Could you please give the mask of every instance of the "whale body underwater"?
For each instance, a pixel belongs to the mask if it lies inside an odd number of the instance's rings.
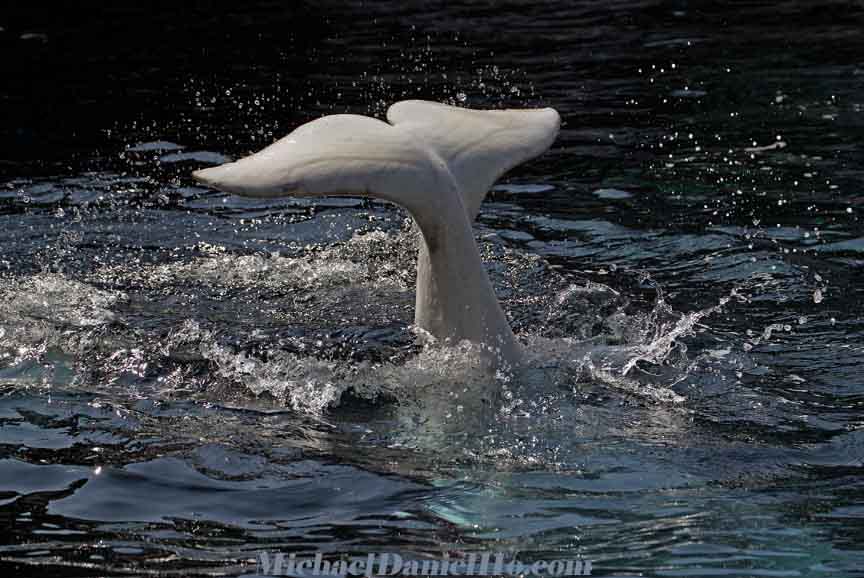
[[[475,110],[426,101],[410,100],[393,104],[386,113],[387,122],[362,115],[341,114],[325,116],[302,125],[283,138],[256,153],[236,161],[193,172],[194,178],[207,186],[241,196],[264,198],[287,196],[364,196],[388,201],[406,208],[421,232],[417,263],[415,324],[439,340],[454,343],[466,340],[480,345],[493,365],[520,363],[521,348],[498,301],[474,239],[472,224],[489,189],[506,171],[545,152],[555,140],[560,126],[560,115],[553,109]]]

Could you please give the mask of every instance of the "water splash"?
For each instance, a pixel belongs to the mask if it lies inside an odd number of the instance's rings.
[[[410,326],[416,233],[407,225],[391,233],[374,231],[358,234],[343,244],[304,247],[295,257],[274,253],[238,254],[218,245],[198,243],[192,256],[146,266],[106,265],[88,270],[86,282],[58,273],[23,276],[4,285],[0,340],[9,368],[26,362],[76,372],[76,382],[90,388],[128,386],[145,393],[257,404],[263,400],[317,416],[340,404],[345,394],[369,400],[394,400],[445,423],[461,411],[472,413],[477,405],[511,399],[500,407],[505,414],[517,412],[511,398],[528,399],[562,389],[576,392],[604,387],[647,401],[678,404],[685,399],[671,388],[688,374],[685,340],[702,320],[723,305],[683,315],[676,312],[659,296],[651,311],[634,311],[625,296],[605,284],[562,277],[536,256],[520,254],[492,238],[481,242],[484,255],[499,265],[491,269],[492,278],[521,335],[526,352],[526,365],[489,374],[480,352],[470,343],[440,344]],[[108,286],[127,287],[127,292],[112,290]]]

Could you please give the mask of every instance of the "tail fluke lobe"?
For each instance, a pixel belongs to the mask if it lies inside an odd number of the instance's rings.
[[[409,133],[430,148],[445,162],[460,190],[469,220],[475,219],[482,202],[494,182],[510,169],[545,152],[555,140],[560,126],[560,115],[553,109],[473,110],[428,101],[410,100],[393,104],[387,112],[387,120],[395,127]]]
[[[379,120],[357,115],[330,115],[302,125],[287,136],[258,152],[234,162],[193,172],[193,177],[211,187],[242,196],[257,197],[350,195],[375,197],[400,204],[413,213],[418,209],[422,211],[437,191],[454,189],[452,178],[437,156],[406,132]]]

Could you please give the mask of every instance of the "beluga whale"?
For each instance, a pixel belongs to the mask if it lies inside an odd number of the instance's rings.
[[[362,196],[385,200],[406,208],[420,230],[414,324],[442,342],[457,343],[466,339],[480,346],[494,366],[519,364],[522,351],[485,271],[471,226],[489,189],[506,171],[545,152],[557,137],[561,116],[553,109],[474,110],[429,101],[409,100],[394,103],[386,113],[387,122],[366,116],[349,114],[328,115],[302,125],[285,137],[251,155],[233,162],[193,172],[194,179],[210,187],[241,196],[264,198],[287,196]]]

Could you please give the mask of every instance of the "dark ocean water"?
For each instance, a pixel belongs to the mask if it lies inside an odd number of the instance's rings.
[[[228,9],[214,2],[127,4],[13,2],[0,21],[0,404],[0,569],[7,576],[252,575],[261,550],[332,557],[391,551],[410,558],[502,551],[526,560],[589,559],[597,576],[864,576],[864,52],[864,3],[848,2],[322,2],[251,2]],[[248,201],[196,186],[189,171],[250,153],[324,113],[347,112],[381,116],[391,102],[418,97],[478,108],[554,106],[564,123],[551,152],[513,171],[491,192],[474,227],[497,291],[529,356],[526,368],[489,376],[470,347],[425,347],[412,332],[414,243],[405,214],[396,207],[360,198]]]

